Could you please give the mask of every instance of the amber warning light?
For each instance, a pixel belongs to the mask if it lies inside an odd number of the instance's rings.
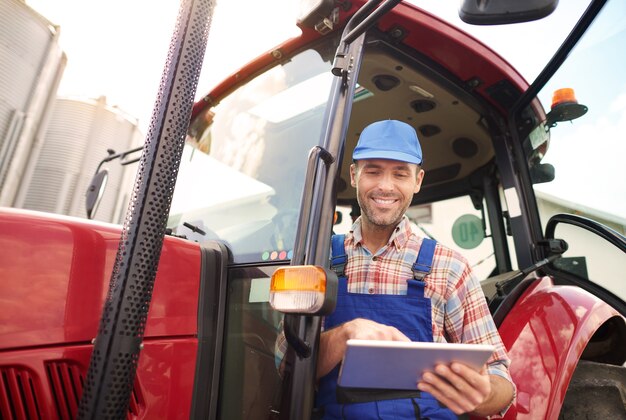
[[[563,88],[554,91],[551,106],[551,110],[547,116],[547,125],[550,127],[554,127],[558,122],[569,121],[576,119],[584,115],[588,109],[585,105],[579,104],[575,96],[574,88]]]
[[[552,100],[551,109],[554,109],[556,106],[567,103],[578,103],[577,99],[576,101],[574,90],[570,88],[562,88],[554,91]]]
[[[277,269],[272,276],[270,286],[270,303],[273,308],[281,312],[317,315],[328,315],[335,309],[337,290],[337,277],[334,272],[317,266],[288,266]]]

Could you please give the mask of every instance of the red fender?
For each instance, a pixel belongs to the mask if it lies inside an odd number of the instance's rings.
[[[504,320],[499,329],[500,334],[511,359],[510,372],[517,389],[517,400],[506,413],[505,419],[557,419],[561,409],[569,383],[581,354],[594,333],[602,324],[612,317],[621,315],[607,304],[579,287],[555,285],[550,277],[540,278],[526,290]]]

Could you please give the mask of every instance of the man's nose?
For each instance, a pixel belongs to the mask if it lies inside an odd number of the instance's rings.
[[[378,187],[383,191],[393,191],[395,188],[395,183],[394,185],[392,174],[383,174],[380,179],[379,182]]]

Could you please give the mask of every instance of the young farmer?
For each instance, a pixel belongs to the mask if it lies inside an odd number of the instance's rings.
[[[458,253],[423,237],[405,215],[414,195],[419,192],[424,175],[421,147],[415,130],[408,124],[393,119],[372,123],[363,130],[353,154],[354,162],[351,167],[351,185],[356,188],[361,214],[345,237],[335,237],[333,241],[333,255],[345,253],[347,260],[340,276],[337,310],[325,319],[321,337],[317,373],[319,380],[318,407],[323,409],[325,418],[421,418],[456,418],[457,414],[470,413],[483,416],[501,413],[513,401],[514,389],[508,370],[509,360],[486,303],[481,287],[465,259]],[[478,371],[460,363],[441,365],[419,377],[416,372],[416,392],[408,398],[386,397],[374,401],[345,403],[337,400],[336,387],[339,365],[345,351],[347,340],[352,338],[384,340],[486,343],[494,345],[497,349],[482,370]]]

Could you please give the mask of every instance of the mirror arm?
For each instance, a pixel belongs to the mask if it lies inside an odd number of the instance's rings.
[[[139,161],[140,157],[130,160],[124,160],[126,156],[136,152],[142,150],[144,146],[140,146],[135,148],[119,153],[110,154],[110,155],[101,160],[96,169],[95,173],[97,174],[100,170],[103,164],[119,158],[120,158],[120,165],[127,165]]]
[[[285,316],[284,318],[283,327],[285,338],[288,343],[295,351],[299,358],[309,358],[312,353],[311,345],[306,341],[300,338],[296,332],[296,328],[292,325],[292,321],[299,320],[299,316]]]
[[[567,242],[561,239],[555,239],[548,239],[542,240],[538,242],[538,247],[544,251],[544,255],[548,255],[548,259],[554,257],[558,257],[568,250],[568,246]]]
[[[594,233],[608,241],[626,253],[626,237],[613,229],[587,218],[582,216],[571,214],[561,213],[552,216],[546,225],[545,232],[545,238],[553,238],[555,233],[556,227],[559,223],[565,223],[580,227]]]

